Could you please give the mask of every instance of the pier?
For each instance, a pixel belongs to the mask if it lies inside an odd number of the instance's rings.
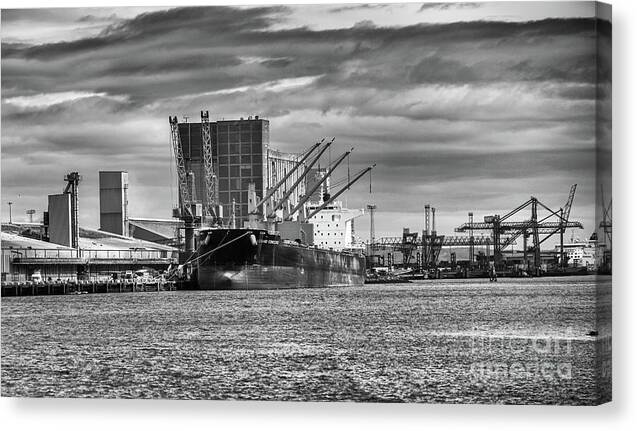
[[[59,282],[3,282],[1,288],[1,297],[7,297],[53,295],[120,293],[147,292],[174,291],[177,290],[177,283],[173,281],[161,280],[148,280],[143,282],[128,280],[116,280],[112,281],[81,281]]]

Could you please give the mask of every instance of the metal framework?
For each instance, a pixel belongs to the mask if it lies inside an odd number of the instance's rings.
[[[485,217],[484,223],[465,223],[454,230],[458,232],[464,232],[476,230],[488,230],[492,231],[494,250],[494,263],[497,269],[502,267],[502,250],[521,235],[524,241],[524,261],[527,262],[527,252],[533,252],[533,269],[535,273],[539,272],[541,262],[540,249],[541,244],[558,232],[560,236],[560,249],[561,265],[565,263],[563,247],[563,234],[567,228],[584,228],[580,222],[568,220],[576,188],[576,184],[571,187],[567,201],[564,207],[557,211],[550,209],[536,198],[532,197],[521,205],[503,216],[495,215]],[[531,211],[530,219],[520,222],[505,221],[529,207]],[[540,208],[549,214],[541,218],[537,215]],[[500,239],[501,234],[509,234],[509,238],[504,241]],[[530,236],[532,240],[532,246],[527,248],[527,240]],[[558,221],[547,221],[552,218]],[[545,237],[540,239],[540,234]]]
[[[351,185],[353,185],[359,179],[364,175],[372,170],[376,165],[376,164],[368,167],[362,170],[350,181],[335,194],[330,197],[330,198],[317,208],[312,211],[304,220],[309,220],[315,215],[333,202],[337,198],[343,193],[349,189]]]
[[[603,230],[604,236],[604,243],[608,242],[609,246],[612,247],[612,198],[609,201],[607,206],[605,202],[604,197],[603,187],[600,186],[601,191],[602,215],[602,220],[599,225],[599,228]]]
[[[333,138],[331,141],[326,143],[316,156],[305,169],[301,175],[297,179],[293,184],[288,191],[286,191],[279,201],[275,204],[268,215],[268,217],[273,217],[278,209],[281,208],[286,201],[296,188],[307,176],[311,168],[317,163],[324,152],[330,147],[334,140]]]
[[[324,138],[319,142],[315,143],[296,164],[277,184],[269,190],[261,200],[256,204],[252,213],[257,214],[260,207],[284,184],[305,161],[324,141],[326,139]]]
[[[211,217],[216,222],[217,216],[215,208],[218,203],[217,184],[217,177],[214,168],[212,143],[209,118],[209,111],[201,111],[201,128],[203,152],[205,187],[205,196],[206,198],[204,210],[204,215]]]
[[[305,196],[301,198],[297,205],[292,209],[291,209],[289,214],[287,215],[286,220],[291,220],[296,212],[303,207],[303,206],[311,197],[314,192],[329,178],[331,174],[340,164],[353,150],[353,148],[339,157],[336,162],[333,163],[331,168],[326,172],[322,179],[315,184],[311,189],[305,192]],[[303,218],[303,216],[300,217]]]
[[[368,210],[370,215],[370,243],[373,247],[375,243],[375,212],[377,208],[378,207],[374,204],[368,204],[367,207]]]
[[[177,117],[169,117],[169,121],[171,133],[171,141],[173,148],[177,169],[179,194],[180,200],[179,207],[181,215],[187,213],[191,215],[190,205],[192,202],[191,188],[189,187],[188,176],[186,171],[184,157],[183,155]]]

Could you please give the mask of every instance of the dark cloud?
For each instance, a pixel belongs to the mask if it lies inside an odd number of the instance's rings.
[[[286,57],[282,58],[270,59],[262,61],[259,63],[267,67],[279,68],[283,68],[289,66],[294,61],[290,58]]]
[[[210,91],[220,88],[248,85],[275,79],[323,74],[320,83],[375,87],[379,85],[399,88],[409,84],[430,83],[495,82],[525,80],[566,80],[591,82],[595,75],[591,69],[590,53],[583,52],[577,42],[594,35],[595,26],[592,20],[549,20],[525,23],[478,22],[412,26],[391,28],[362,26],[333,30],[315,31],[305,28],[273,31],[268,28],[287,11],[280,7],[245,9],[217,7],[213,8],[182,8],[146,14],[110,27],[99,36],[68,42],[30,46],[3,43],[3,81],[26,91],[44,91],[51,86],[50,78],[54,76],[56,87],[61,90],[80,87],[84,90],[122,93],[141,103],[150,101],[154,97],[172,97],[185,92]],[[271,58],[260,63],[241,66],[238,56],[264,56]],[[576,50],[550,50],[557,34],[565,45],[579,46]],[[356,60],[361,63],[354,69],[347,66]],[[153,76],[141,86],[138,80]]]
[[[342,148],[356,147],[351,166],[354,170],[375,162],[373,199],[383,208],[418,214],[425,196],[450,211],[463,211],[469,206],[504,210],[531,193],[560,201],[572,182],[582,183],[582,196],[593,197],[595,177],[590,175],[595,151],[608,153],[611,138],[610,115],[601,107],[610,107],[610,26],[594,19],[552,19],[524,22],[491,22],[481,21],[387,27],[380,23],[325,30],[281,27],[290,11],[284,7],[233,8],[229,7],[167,9],[116,22],[98,35],[73,41],[34,45],[2,43],[2,193],[17,191],[25,167],[39,169],[48,162],[56,165],[26,179],[45,189],[51,178],[80,164],[88,177],[100,169],[129,169],[138,181],[140,209],[169,214],[170,202],[141,202],[150,187],[173,184],[167,173],[171,162],[166,116],[198,113],[201,108],[210,109],[213,118],[259,114],[271,119],[271,145],[287,151],[297,151],[321,136],[336,136]],[[350,196],[350,206],[364,206],[371,198],[360,184]],[[47,101],[46,96],[68,91],[84,95],[76,100]],[[35,19],[27,12],[4,14],[2,20]],[[377,5],[352,5],[345,10],[363,10]],[[84,12],[79,19],[87,23],[94,19]],[[429,8],[472,7],[456,5],[422,7]],[[597,47],[591,42],[599,35]]]
[[[472,68],[463,64],[458,61],[448,60],[436,56],[432,56],[424,59],[409,70],[408,74],[410,82],[418,84],[423,83],[453,83],[464,82],[464,83],[477,81],[479,77],[478,73],[475,68]]]
[[[108,16],[98,16],[91,14],[80,16],[80,17],[76,19],[76,22],[81,23],[95,23],[110,22],[118,20],[120,18],[116,14],[112,14]]]
[[[390,7],[390,4],[356,4],[354,5],[350,5],[338,7],[333,8],[329,9],[329,12],[338,14],[339,13],[353,11],[367,10],[378,9],[384,9]]]
[[[482,5],[477,2],[431,2],[429,3],[425,3],[420,7],[419,12],[431,10],[439,10],[462,9],[473,9],[478,8]]]

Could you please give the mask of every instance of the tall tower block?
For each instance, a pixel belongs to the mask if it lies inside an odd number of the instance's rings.
[[[100,230],[125,236],[129,236],[128,217],[128,173],[125,171],[99,171],[99,177],[100,199]]]

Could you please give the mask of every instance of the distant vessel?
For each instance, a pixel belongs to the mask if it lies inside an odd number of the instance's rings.
[[[337,287],[363,285],[365,278],[365,257],[361,253],[329,250],[306,245],[298,241],[284,240],[278,232],[271,232],[261,229],[249,229],[212,228],[199,230],[200,247],[196,278],[199,289],[206,290],[279,289],[300,288]]]

